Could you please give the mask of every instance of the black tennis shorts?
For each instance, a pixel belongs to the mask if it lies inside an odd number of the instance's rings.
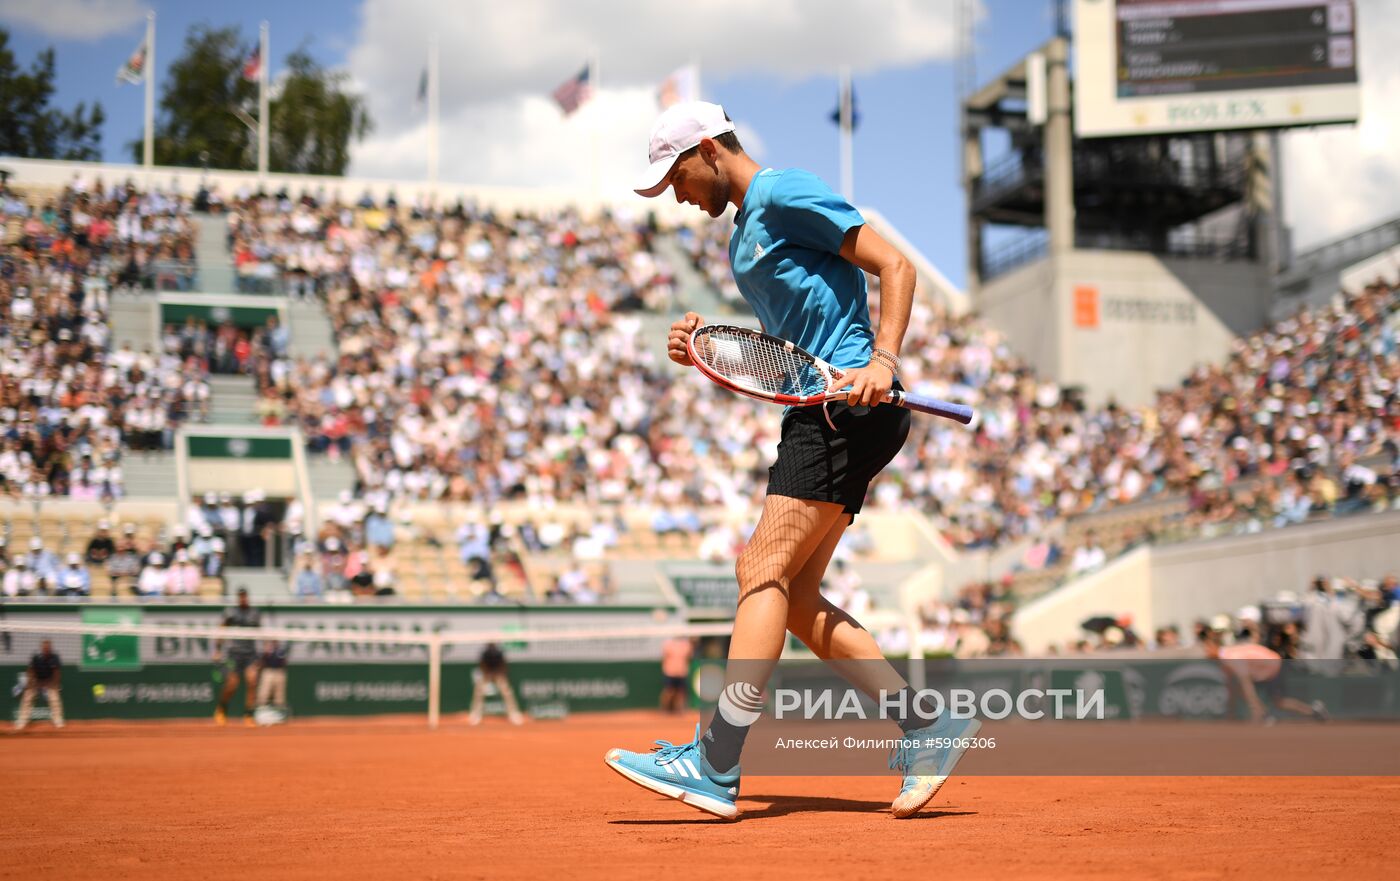
[[[853,408],[843,402],[831,402],[828,407],[835,430],[828,425],[821,406],[791,407],[783,418],[777,458],[769,471],[768,494],[808,500],[842,504],[845,512],[854,515],[860,512],[870,483],[901,449],[910,431],[911,415],[910,410],[892,405]]]

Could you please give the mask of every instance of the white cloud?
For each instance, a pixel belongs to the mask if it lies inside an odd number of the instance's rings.
[[[1400,45],[1400,3],[1360,0],[1358,7],[1358,41],[1362,98],[1361,121],[1355,126],[1337,126],[1291,132],[1284,135],[1285,215],[1294,232],[1295,246],[1303,248],[1400,214],[1400,115],[1395,110],[1400,92],[1400,67],[1395,48]]]
[[[463,4],[428,0],[365,0],[358,42],[348,55],[354,81],[364,84],[376,131],[353,151],[353,173],[379,177],[421,178],[425,174],[427,133],[424,111],[413,101],[431,33],[440,41],[442,105],[440,179],[474,183],[591,187],[595,177],[593,131],[597,128],[597,173],[606,192],[621,191],[643,162],[647,131],[657,112],[653,91],[667,73],[698,57],[705,80],[758,72],[793,79],[832,72],[843,62],[859,72],[918,64],[952,54],[954,37],[950,3],[913,0],[715,0],[678,4],[623,0],[581,3],[574,0],[517,0]],[[564,118],[549,96],[555,87],[579,71],[594,50],[600,58],[602,93],[571,118]],[[743,120],[736,120],[748,145],[761,150],[761,135]]]
[[[6,0],[0,7],[0,20],[15,27],[30,30],[49,38],[93,41],[131,29],[134,24],[145,19],[146,7],[138,0]]]

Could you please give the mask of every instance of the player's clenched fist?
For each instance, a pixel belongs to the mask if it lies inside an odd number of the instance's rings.
[[[687,342],[692,332],[698,327],[702,326],[704,322],[700,315],[694,312],[687,312],[684,317],[676,321],[671,325],[668,337],[667,354],[671,361],[686,366],[693,366],[687,350]]]

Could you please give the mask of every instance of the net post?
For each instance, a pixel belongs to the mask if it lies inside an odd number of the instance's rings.
[[[431,635],[428,642],[429,658],[428,703],[428,727],[432,730],[439,728],[440,712],[442,639],[439,635]]]

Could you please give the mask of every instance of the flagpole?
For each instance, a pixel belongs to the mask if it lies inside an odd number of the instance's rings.
[[[154,150],[154,89],[155,67],[155,11],[148,11],[147,16],[145,64],[144,63],[145,88],[143,153],[143,167],[148,174],[153,168]]]
[[[439,164],[439,46],[438,37],[435,32],[430,38],[429,51],[428,85],[429,135],[428,164],[428,174],[430,186],[435,190],[438,182]]]
[[[593,107],[590,117],[591,163],[592,188],[595,199],[601,207],[602,196],[600,141],[601,120],[598,109],[598,102],[601,96],[600,55],[596,48],[590,57],[589,86],[591,94],[589,100]]]
[[[841,65],[840,70],[840,102],[839,106],[840,120],[839,124],[840,134],[840,170],[842,194],[848,203],[854,203],[853,186],[853,163],[852,112],[851,73],[848,65]]]
[[[694,100],[703,100],[703,90],[701,62],[699,52],[692,54],[692,65],[694,72],[694,83],[695,89]]]
[[[268,172],[269,116],[268,101],[268,72],[270,64],[269,45],[269,26],[267,21],[262,21],[260,28],[259,73],[258,173],[260,183],[265,182]]]

